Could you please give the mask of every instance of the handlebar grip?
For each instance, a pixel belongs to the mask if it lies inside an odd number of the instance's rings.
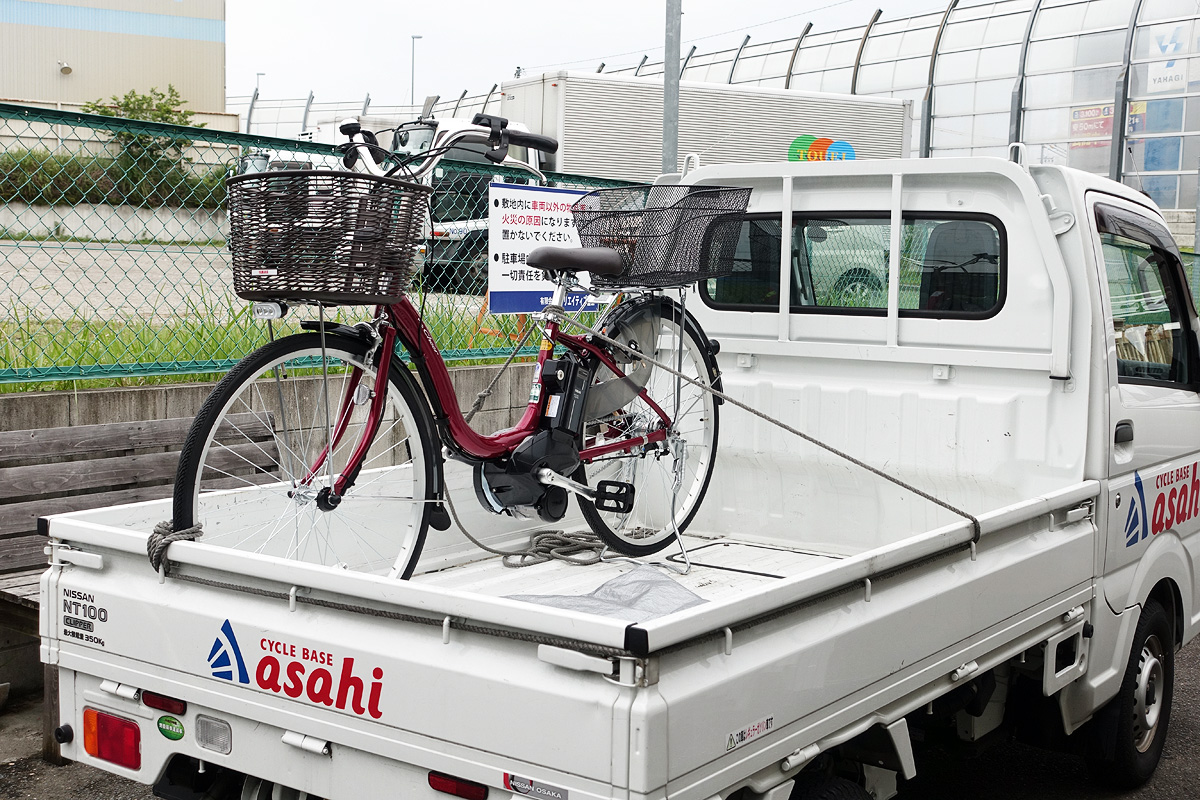
[[[551,137],[536,134],[514,131],[508,128],[507,132],[509,144],[529,147],[547,153],[552,154],[557,152],[559,145],[558,141]]]

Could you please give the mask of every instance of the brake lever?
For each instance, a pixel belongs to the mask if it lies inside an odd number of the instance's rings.
[[[484,156],[493,163],[500,164],[508,157],[509,144],[508,146],[507,135],[503,135],[499,146],[485,151]]]
[[[510,158],[502,165],[521,169],[537,177],[540,183],[545,184],[547,180],[546,176],[537,168],[530,163]]]

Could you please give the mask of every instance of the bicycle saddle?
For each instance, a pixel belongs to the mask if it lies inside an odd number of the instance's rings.
[[[573,272],[585,271],[596,275],[620,275],[624,269],[621,255],[615,250],[605,247],[578,248],[540,247],[529,253],[526,260],[527,266],[548,271]]]

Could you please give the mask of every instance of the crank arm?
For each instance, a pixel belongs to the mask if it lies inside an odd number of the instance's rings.
[[[536,478],[540,484],[557,486],[584,497],[590,500],[596,500],[596,491],[589,487],[559,474],[547,468],[543,468],[537,471]]]

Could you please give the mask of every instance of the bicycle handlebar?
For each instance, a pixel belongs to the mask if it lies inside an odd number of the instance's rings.
[[[507,130],[506,132],[509,144],[523,146],[538,150],[545,153],[552,154],[557,152],[559,145],[557,140],[543,135]]]
[[[510,130],[503,124],[492,124],[493,119],[478,120],[487,124],[467,123],[438,134],[428,149],[429,154],[416,168],[408,170],[408,178],[418,182],[430,173],[455,144],[470,138],[489,144],[499,156],[496,160],[529,172],[545,182],[545,175],[529,163],[507,157],[507,146],[512,145],[529,147],[547,153],[555,153],[558,148],[558,142],[550,137]],[[351,145],[360,150],[368,157],[357,160],[371,174],[382,176],[388,174],[377,165],[370,152],[378,147],[365,140],[364,131],[355,118],[344,120],[339,129],[342,133],[349,136]]]

